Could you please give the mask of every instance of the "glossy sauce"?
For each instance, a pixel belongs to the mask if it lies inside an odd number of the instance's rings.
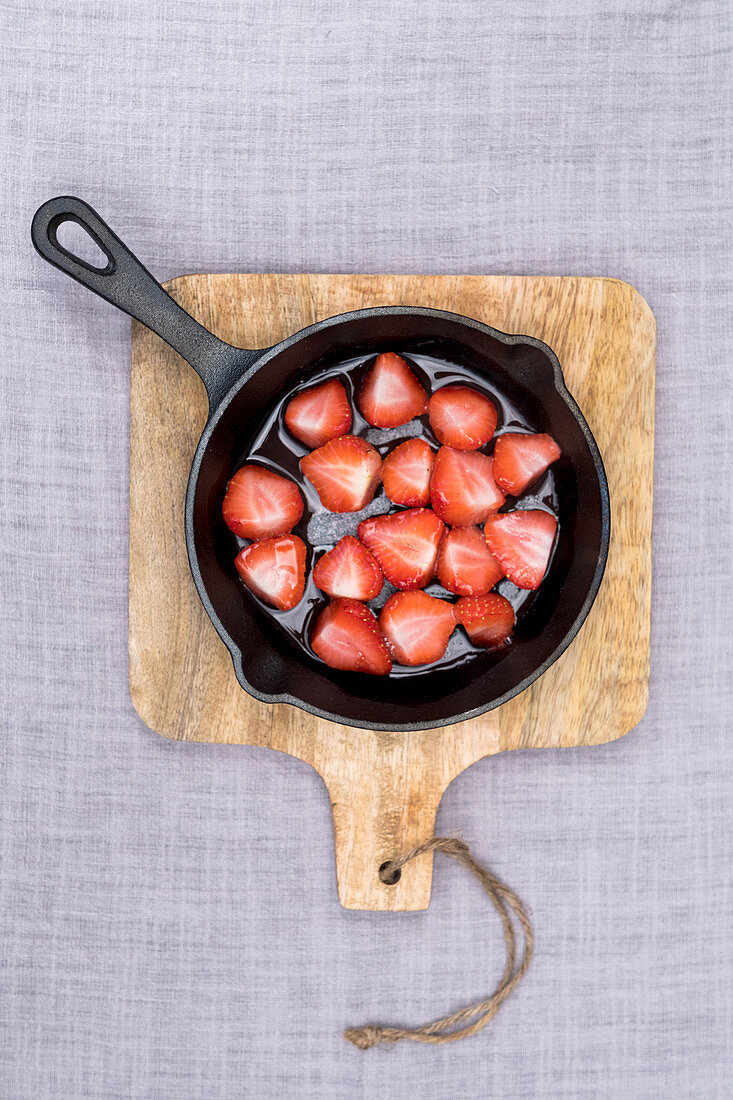
[[[376,357],[372,352],[339,362],[311,376],[306,383],[287,393],[271,410],[231,471],[232,475],[244,462],[255,462],[297,482],[305,501],[304,515],[292,532],[303,539],[307,548],[306,584],[303,599],[290,611],[275,610],[247,590],[248,595],[312,659],[321,663],[308,642],[316,618],[328,603],[328,598],[312,581],[312,569],[318,558],[346,535],[357,535],[358,524],[365,518],[398,509],[385,495],[381,484],[371,503],[359,513],[334,514],[324,508],[313,485],[301,473],[298,462],[310,450],[288,432],[284,420],[285,407],[295,393],[336,377],[344,384],[352,407],[352,434],[363,436],[384,457],[403,440],[422,436],[435,452],[440,447],[430,428],[427,415],[394,429],[372,428],[360,413],[356,399],[363,378]],[[535,430],[505,395],[483,377],[468,368],[428,354],[403,353],[397,348],[429,392],[448,384],[466,384],[490,397],[498,412],[496,435],[481,451],[492,454],[496,437],[506,432],[531,432]],[[391,677],[428,675],[437,669],[454,669],[477,657],[492,656],[496,662],[507,653],[512,642],[493,652],[472,645],[462,627],[457,626],[442,659],[420,667],[393,666]],[[552,468],[521,499],[520,508],[541,508],[558,517],[558,501]],[[505,577],[493,589],[511,602],[518,620],[528,608],[537,592],[519,589]],[[385,581],[381,594],[367,605],[377,614],[395,588]],[[436,581],[424,588],[429,595],[457,600]],[[249,542],[232,534],[232,557]],[[517,498],[509,496],[501,512],[515,510]]]

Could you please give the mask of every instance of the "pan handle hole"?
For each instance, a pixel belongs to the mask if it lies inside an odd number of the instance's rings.
[[[387,860],[380,865],[379,870],[379,876],[381,881],[386,885],[395,885],[400,881],[401,875],[401,868],[392,868],[391,860]]]
[[[85,226],[74,218],[69,217],[59,221],[53,228],[54,242],[61,251],[87,268],[99,273],[109,273],[114,266],[111,258],[101,246],[99,242]]]

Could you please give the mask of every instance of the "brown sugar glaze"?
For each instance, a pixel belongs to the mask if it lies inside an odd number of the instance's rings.
[[[275,610],[247,590],[247,594],[311,660],[321,663],[310,647],[309,637],[316,618],[329,599],[312,581],[313,564],[344,535],[355,535],[362,519],[400,509],[387,498],[381,485],[370,504],[359,513],[332,513],[324,508],[313,486],[300,471],[299,462],[309,449],[291,435],[284,423],[285,408],[295,393],[336,377],[345,387],[352,407],[352,434],[363,436],[384,457],[402,441],[416,437],[424,438],[435,452],[440,445],[433,434],[426,415],[394,429],[372,428],[361,414],[356,400],[363,378],[376,357],[369,352],[336,362],[308,377],[307,381],[285,394],[270,411],[251,440],[238,457],[231,474],[246,462],[254,462],[297,482],[305,502],[304,514],[292,532],[303,539],[307,548],[306,584],[303,599],[290,611]],[[496,386],[471,368],[426,352],[404,352],[398,347],[391,349],[402,355],[430,394],[448,384],[465,384],[490,397],[499,415],[495,435],[482,451],[491,455],[496,437],[505,432],[532,432],[537,430]],[[511,639],[503,648],[489,652],[472,644],[462,627],[456,626],[443,658],[425,666],[409,667],[394,664],[391,677],[429,675],[437,669],[455,669],[478,657],[499,661],[509,650]],[[558,517],[558,499],[552,467],[520,498],[509,497],[501,511],[514,510],[519,499],[521,508],[540,508]],[[521,590],[504,577],[493,589],[511,602],[518,620],[529,608],[537,592]],[[381,594],[367,604],[377,614],[395,588],[385,581]],[[428,594],[454,601],[458,599],[435,580],[424,589]],[[248,542],[232,534],[232,558]]]

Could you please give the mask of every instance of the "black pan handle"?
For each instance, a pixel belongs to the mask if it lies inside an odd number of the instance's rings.
[[[32,221],[31,236],[35,248],[44,259],[156,333],[186,360],[198,373],[206,386],[211,410],[215,407],[249,362],[253,362],[262,353],[233,347],[212,334],[178,305],[95,211],[91,206],[77,197],[61,196],[45,202],[36,212]],[[83,228],[107,257],[106,267],[96,267],[67,250],[58,240],[58,227],[69,220]]]

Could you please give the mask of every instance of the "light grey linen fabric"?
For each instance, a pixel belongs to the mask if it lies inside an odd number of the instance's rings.
[[[2,10],[2,464],[2,959],[0,1096],[10,1098],[475,1098],[716,1098],[730,1095],[731,555],[731,9],[726,0],[561,0],[545,4],[506,0],[279,0],[194,4],[180,0],[3,0]],[[126,651],[129,322],[32,254],[27,229],[36,204],[57,193],[77,193],[94,203],[160,278],[195,271],[499,272],[613,275],[631,281],[647,297],[659,323],[652,677],[649,713],[627,739],[597,749],[506,754],[477,764],[450,786],[439,812],[439,831],[456,831],[531,904],[537,955],[525,983],[483,1035],[453,1047],[357,1051],[340,1037],[345,1024],[422,1022],[486,993],[501,970],[503,946],[499,922],[466,872],[439,858],[430,910],[410,916],[343,912],[336,899],[329,804],[319,777],[293,758],[257,749],[168,743],[143,726],[128,700]]]

